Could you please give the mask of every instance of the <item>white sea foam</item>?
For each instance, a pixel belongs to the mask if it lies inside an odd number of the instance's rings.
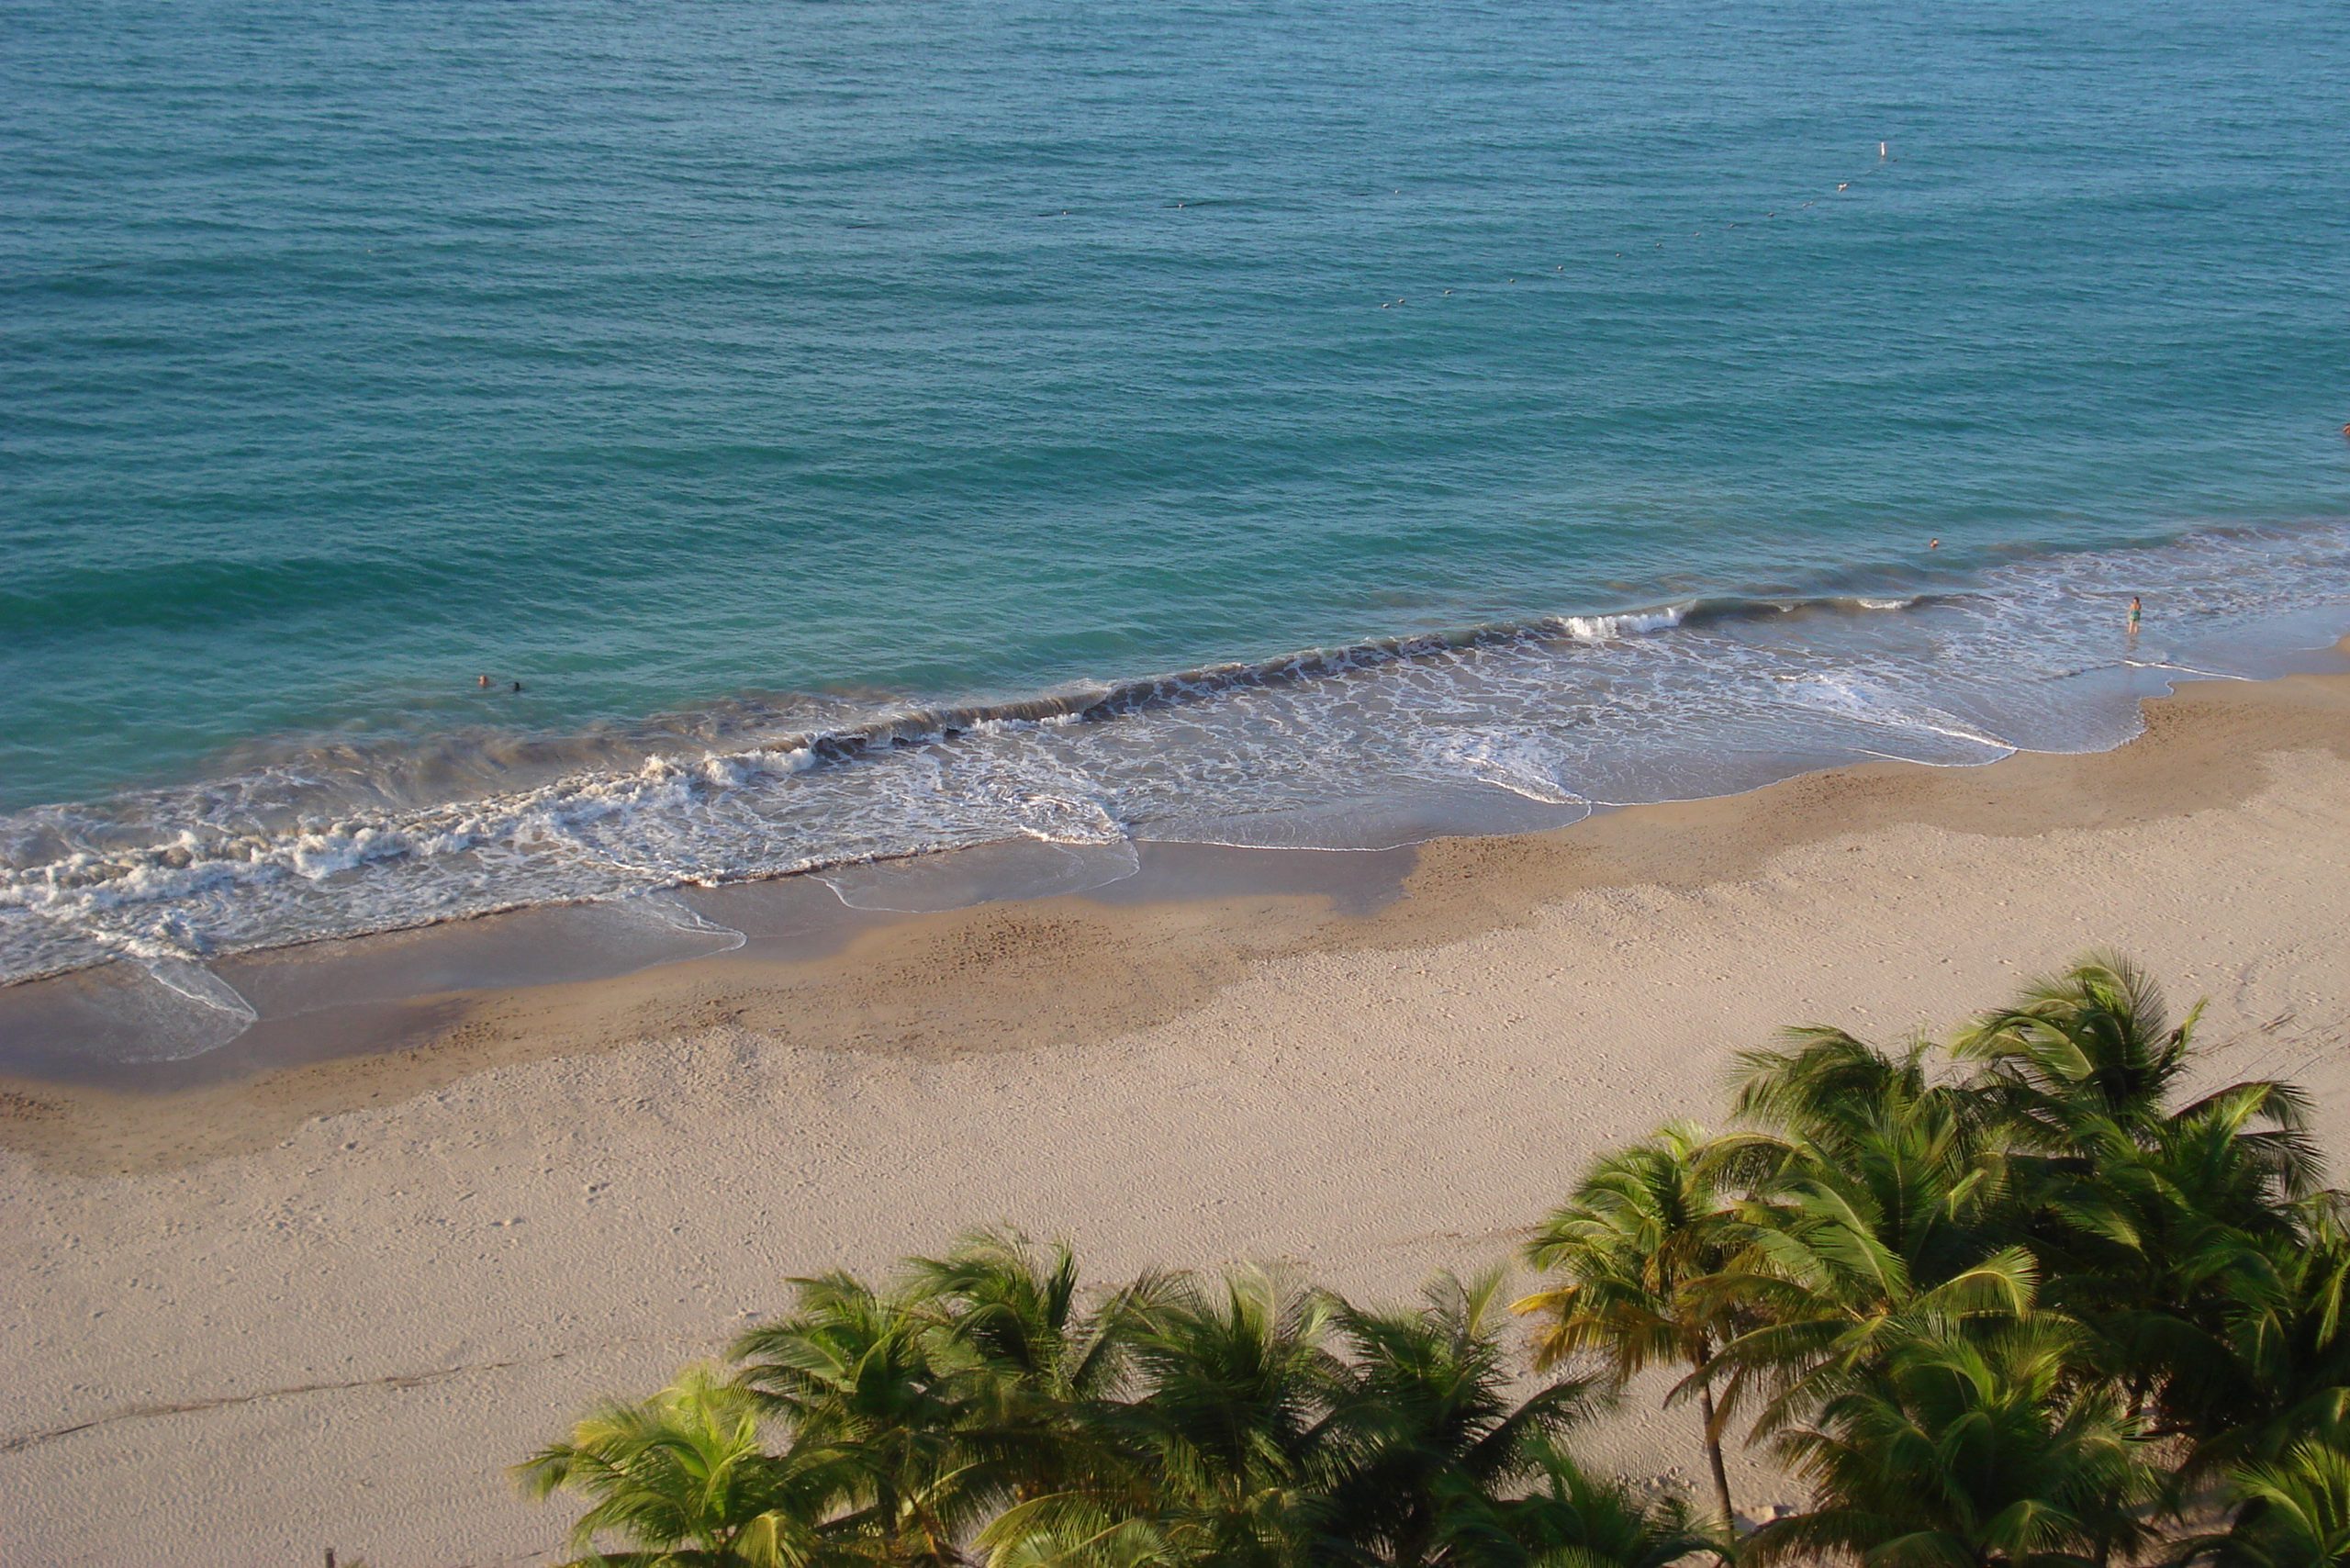
[[[1460,734],[1437,733],[1430,737],[1427,755],[1440,767],[1456,768],[1461,776],[1500,788],[1528,800],[1551,805],[1585,806],[1589,802],[1561,777],[1564,759],[1531,734]]]
[[[1818,675],[1798,678],[1790,684],[1796,700],[1821,710],[1847,715],[1864,724],[1947,738],[2004,756],[2017,749],[2008,741],[1977,729],[1922,700],[1902,697],[1884,682],[1855,676]]]

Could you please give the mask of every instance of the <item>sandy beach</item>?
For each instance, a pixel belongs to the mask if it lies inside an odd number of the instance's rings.
[[[1443,841],[1410,853],[1219,864],[1195,897],[1142,897],[1152,886],[861,924],[826,952],[768,944],[607,981],[429,998],[414,1042],[162,1094],[12,1082],[0,1103],[0,1561],[13,1563],[316,1562],[328,1546],[377,1566],[534,1562],[569,1517],[520,1501],[504,1472],[599,1393],[643,1391],[787,1301],[787,1276],[837,1267],[874,1271],[985,1222],[1072,1238],[1097,1283],[1150,1266],[1290,1260],[1346,1292],[1403,1299],[1431,1271],[1497,1264],[1593,1152],[1675,1115],[1718,1116],[1728,1058],[1788,1022],[1828,1021],[1876,1037],[1945,1025],[2088,947],[2117,947],[2152,969],[2179,1005],[2208,995],[2209,1072],[2295,1076],[2315,1092],[2329,1148],[2350,1145],[2350,675],[2199,685],[2147,706],[2148,734],[2120,751],[1944,770],[1893,763],[1806,776],[1743,797],[1617,812],[1542,837]],[[1585,1449],[1627,1472],[1697,1473],[1693,1417],[1640,1408],[1590,1434]],[[1732,1480],[1756,1502],[1789,1495],[1750,1462]]]

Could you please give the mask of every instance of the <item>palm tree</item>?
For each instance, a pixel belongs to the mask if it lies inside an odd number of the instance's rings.
[[[1590,1409],[1589,1387],[1580,1381],[1553,1382],[1520,1402],[1511,1398],[1512,1374],[1497,1339],[1493,1315],[1503,1278],[1497,1270],[1466,1283],[1447,1272],[1431,1281],[1417,1311],[1377,1311],[1339,1305],[1335,1319],[1349,1350],[1351,1381],[1338,1409],[1342,1462],[1328,1492],[1329,1536],[1345,1559],[1406,1568],[1478,1559],[1483,1547],[1504,1536],[1494,1510],[1494,1498],[1536,1472],[1552,1439]]]
[[[2126,1388],[2131,1409],[2155,1411],[2165,1428],[2202,1440],[2255,1416],[2261,1383],[2251,1362],[2286,1348],[2260,1321],[2297,1312],[2296,1299],[2319,1283],[2310,1271],[2312,1246],[2324,1254],[2311,1196],[2316,1153],[2298,1129],[2265,1126],[2272,1086],[2248,1083],[2219,1091],[2176,1114],[2132,1126],[2095,1113],[2076,1117],[2069,1126],[2072,1152],[2059,1156],[2020,1155],[2012,1159],[2018,1226],[2044,1263],[2051,1284],[2043,1304],[2076,1318],[2091,1332],[2088,1362]],[[2315,1350],[2305,1324],[2293,1332],[2305,1350]]]
[[[2337,1447],[2350,1446],[2350,1198],[2326,1191],[2289,1205],[2290,1230],[2261,1239],[2259,1266],[2233,1268],[2208,1283],[2224,1295],[2220,1353],[2193,1387],[2205,1400],[2178,1422],[2197,1441],[2182,1473],[2192,1479],[2229,1467],[2278,1462],[2298,1443],[2312,1437]]]
[[[1732,1115],[1834,1156],[1880,1126],[1887,1104],[1934,1107],[1953,1126],[1973,1137],[1984,1118],[1974,1096],[1958,1085],[1937,1081],[1929,1069],[1934,1045],[1923,1036],[1911,1036],[1896,1053],[1873,1046],[1837,1027],[1811,1024],[1780,1030],[1778,1048],[1740,1052],[1733,1079]]]
[[[2048,1260],[2049,1302],[2088,1329],[2087,1363],[2125,1388],[2131,1410],[2160,1410],[2169,1423],[2190,1433],[2237,1404],[2242,1369],[2232,1364],[2229,1325],[2247,1299],[2274,1300],[2280,1285],[2264,1242],[2283,1239],[2292,1230],[2284,1207],[2273,1202],[2266,1175],[2246,1167],[2244,1141],[2234,1136],[2223,1106],[2151,1129],[2146,1148],[2114,1123],[2087,1122],[2076,1131],[2086,1156],[2076,1170],[2020,1168],[2036,1249]]]
[[[2040,1276],[2032,1253],[2005,1235],[2005,1161],[1985,1143],[1980,1115],[1963,1091],[1929,1081],[1918,1047],[1894,1059],[1834,1031],[1801,1031],[1795,1051],[1752,1055],[1742,1106],[1769,1113],[1787,1128],[1753,1193],[1734,1205],[1739,1249],[1716,1273],[1690,1284],[1691,1295],[1741,1324],[1690,1381],[1720,1387],[1726,1406],[1762,1395],[1754,1433],[1764,1438],[1851,1386],[1908,1339],[2000,1323],[2031,1309]]]
[[[1042,1495],[1015,1503],[986,1526],[977,1537],[987,1568],[1186,1568],[1209,1562],[1197,1540],[1149,1513],[1138,1513],[1080,1490]]]
[[[1695,1285],[1723,1269],[1740,1238],[1723,1186],[1726,1174],[1737,1168],[1745,1145],[1718,1143],[1695,1126],[1675,1122],[1644,1143],[1600,1158],[1566,1203],[1551,1212],[1523,1252],[1531,1265],[1564,1276],[1561,1282],[1519,1299],[1515,1309],[1549,1317],[1538,1339],[1537,1366],[1547,1369],[1581,1351],[1595,1351],[1606,1358],[1608,1380],[1618,1390],[1652,1364],[1687,1366],[1693,1370],[1703,1424],[1704,1446],[1722,1521],[1734,1517],[1720,1441],[1724,1417],[1707,1374],[1718,1344],[1733,1330],[1735,1316],[1723,1295],[1701,1294]]]
[[[864,1506],[851,1521],[894,1563],[942,1564],[960,1562],[959,1541],[1003,1484],[968,1441],[968,1397],[935,1365],[935,1322],[908,1295],[883,1295],[845,1272],[795,1280],[798,1310],[784,1319],[755,1327],[737,1338],[732,1354],[744,1365],[737,1380],[765,1412],[788,1419],[803,1440],[823,1444],[857,1466]]]
[[[1187,1278],[1167,1282],[1139,1316],[1134,1351],[1141,1394],[1101,1412],[1101,1429],[1118,1457],[1058,1492],[1022,1499],[979,1533],[990,1564],[1068,1564],[1071,1568],[1139,1568],[1143,1564],[1227,1564],[1280,1568],[1305,1561],[1327,1511],[1325,1499],[1343,1457],[1337,1417],[1350,1387],[1348,1371],[1329,1349],[1338,1302],[1262,1270],[1240,1270],[1213,1287]]]
[[[1277,1273],[1243,1268],[1213,1287],[1181,1281],[1149,1314],[1136,1352],[1149,1392],[1124,1413],[1161,1480],[1161,1513],[1215,1562],[1277,1564],[1292,1559],[1319,1520],[1318,1500],[1337,1459],[1332,1418],[1348,1386],[1346,1370],[1327,1348],[1337,1301]]]
[[[576,1425],[569,1439],[550,1445],[515,1470],[525,1489],[539,1498],[567,1489],[595,1499],[569,1533],[581,1562],[657,1568],[807,1568],[848,1560],[833,1546],[827,1524],[849,1499],[855,1477],[842,1456],[812,1445],[797,1445],[778,1456],[761,1448],[757,1409],[752,1397],[706,1367],[690,1367],[665,1391],[641,1405],[609,1402]],[[596,1552],[593,1540],[605,1533],[618,1534],[641,1550],[613,1555]]]
[[[2240,1319],[2282,1299],[2277,1266],[2290,1267],[2290,1240],[2300,1229],[2293,1205],[2317,1183],[2320,1158],[2305,1129],[2308,1099],[2294,1086],[2266,1079],[2231,1084],[2174,1109],[2192,1066],[2199,1006],[2173,1025],[2158,987],[2123,959],[2093,954],[2062,975],[2035,982],[2011,1005],[1981,1015],[1956,1040],[1953,1053],[1977,1065],[1968,1085],[2005,1143],[2007,1231],[2038,1255],[2050,1285],[2042,1305],[2075,1317],[2091,1331],[2087,1362],[2125,1388],[2131,1410],[2154,1409],[2168,1428],[2207,1439],[2243,1412],[2247,1370],[2231,1350]]]
[[[2233,1084],[2174,1113],[2170,1103],[2191,1062],[2193,1031],[2203,1009],[2200,1002],[2174,1026],[2158,986],[2120,957],[2092,954],[2059,976],[2033,982],[2013,1004],[1981,1015],[1953,1044],[1955,1056],[1983,1064],[1975,1087],[1997,1103],[2013,1132],[2050,1151],[2069,1151],[2083,1126],[2104,1121],[2142,1141],[2155,1137],[2173,1115],[2192,1115],[2223,1097],[2244,1103],[2243,1119],[2257,1119],[2288,1134],[2305,1127],[2310,1107],[2306,1094],[2290,1084],[2266,1080]]]
[[[969,1232],[943,1258],[912,1260],[906,1295],[915,1310],[937,1324],[930,1341],[930,1361],[957,1408],[966,1443],[975,1452],[989,1456],[1016,1497],[1035,1496],[1063,1487],[1071,1470],[1099,1469],[1116,1456],[1104,1451],[1099,1417],[1126,1381],[1142,1316],[1165,1290],[1165,1281],[1151,1274],[1113,1294],[1094,1311],[1084,1308],[1073,1250],[1063,1241],[1041,1255],[1019,1232],[1007,1229]]]
[[[2239,1502],[2235,1518],[2225,1533],[2190,1538],[2173,1560],[2175,1565],[2210,1564],[2214,1568],[2350,1568],[2350,1453],[2330,1443],[2312,1440],[2298,1444],[2277,1463],[2246,1467],[2234,1474],[2232,1488]]]
[[[1885,1568],[2076,1568],[2134,1548],[2147,1533],[2135,1511],[2155,1495],[2156,1474],[2144,1455],[2145,1436],[2103,1384],[2082,1387],[2069,1369],[2079,1336],[2069,1327],[2042,1320],[2018,1324],[1992,1336],[1909,1340],[1890,1356],[1881,1372],[1828,1400],[1813,1425],[1782,1434],[1778,1452],[1815,1489],[1810,1510],[1764,1525],[1746,1543],[1753,1564],[1826,1558]]]
[[[1557,1446],[1545,1444],[1537,1454],[1539,1485],[1528,1495],[1500,1504],[1499,1516],[1526,1568],[1662,1568],[1707,1552],[1727,1562],[1731,1557],[1726,1531],[1696,1526],[1681,1498],[1666,1495],[1641,1501],[1624,1484],[1593,1478]]]

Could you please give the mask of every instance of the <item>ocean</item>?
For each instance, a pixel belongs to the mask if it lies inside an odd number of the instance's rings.
[[[2169,682],[2319,666],[2350,622],[2350,10],[2326,3],[1231,5],[915,4],[17,4],[0,32],[0,983],[94,969],[231,1021],[252,1009],[208,967],[230,956],[540,904],[646,909],[698,931],[693,889],[800,872],[867,906],[912,902],[933,851],[1030,846],[1013,891],[1102,884],[1153,841],[1354,849],[1564,823],[1607,805],[1726,792],[1867,756],[1951,766],[2120,744]],[[174,1054],[221,1035],[161,1028],[106,1048]]]

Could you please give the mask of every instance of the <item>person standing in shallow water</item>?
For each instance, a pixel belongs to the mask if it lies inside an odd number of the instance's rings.
[[[2133,636],[2140,629],[2142,611],[2142,602],[2140,597],[2133,595],[2130,602],[2127,616],[2128,630]]]

